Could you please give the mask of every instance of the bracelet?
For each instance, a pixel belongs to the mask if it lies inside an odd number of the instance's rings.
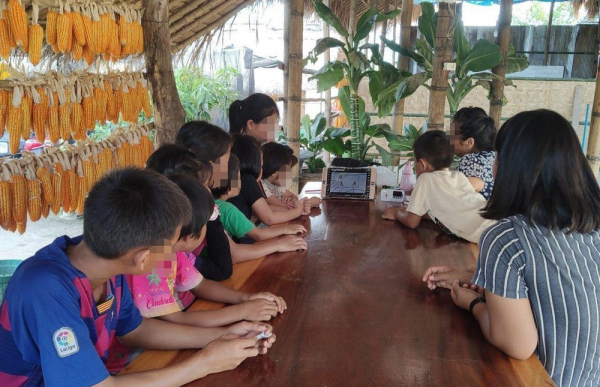
[[[476,304],[483,302],[486,302],[486,300],[485,296],[481,296],[476,298],[470,303],[469,310],[471,314],[473,314],[473,310]]]

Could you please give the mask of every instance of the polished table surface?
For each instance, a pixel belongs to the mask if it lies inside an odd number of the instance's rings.
[[[228,285],[248,292],[269,291],[281,296],[287,301],[288,311],[271,321],[278,339],[267,355],[245,360],[236,370],[208,376],[188,386],[543,386],[554,385],[536,357],[523,362],[511,359],[486,342],[475,320],[469,313],[454,306],[447,290],[430,291],[420,279],[428,266],[441,264],[464,268],[473,268],[476,260],[476,246],[443,234],[428,221],[417,230],[410,230],[397,223],[381,219],[381,203],[349,201],[324,201],[320,209],[314,209],[310,217],[303,217],[296,221],[307,227],[308,252],[278,254],[237,265]],[[122,372],[127,373],[163,367],[186,358],[195,351],[146,351]],[[197,310],[218,308],[222,305],[198,300],[192,307]]]

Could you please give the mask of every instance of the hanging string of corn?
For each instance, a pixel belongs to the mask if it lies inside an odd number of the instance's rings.
[[[144,167],[147,160],[155,149],[149,135],[149,128],[145,126],[131,126],[118,130],[101,142],[86,140],[75,145],[65,145],[61,148],[55,148],[39,156],[26,152],[21,159],[0,159],[0,226],[3,230],[25,232],[28,219],[33,222],[48,216],[50,212],[58,214],[61,208],[66,212],[83,213],[85,198],[94,184],[112,169],[128,166]]]
[[[19,150],[20,138],[27,140],[33,131],[37,140],[42,144],[47,138],[53,143],[70,140],[81,141],[86,139],[89,132],[94,130],[97,123],[104,124],[108,121],[116,124],[121,119],[126,122],[136,124],[142,110],[147,117],[152,116],[152,106],[150,100],[147,82],[142,72],[124,73],[93,74],[84,72],[75,72],[68,76],[55,72],[50,72],[31,79],[22,75],[16,75],[4,82],[7,86],[0,90],[0,136],[7,130],[9,135],[9,153],[16,154]]]

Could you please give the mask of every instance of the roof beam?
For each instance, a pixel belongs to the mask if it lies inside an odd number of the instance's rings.
[[[215,0],[207,5],[198,8],[194,11],[187,14],[178,20],[171,23],[170,32],[172,36],[178,34],[179,30],[187,26],[192,25],[199,26],[203,24],[208,20],[212,19],[214,15],[220,16],[222,12],[226,12],[240,3],[240,1],[228,0]]]
[[[205,0],[194,0],[185,5],[175,12],[171,14],[169,18],[170,22],[170,29],[171,33],[175,32],[172,29],[175,24],[181,19],[187,15],[193,13],[200,12],[201,15],[206,12],[224,2],[224,0],[211,1]]]

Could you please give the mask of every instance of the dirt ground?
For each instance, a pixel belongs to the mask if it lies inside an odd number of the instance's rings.
[[[42,219],[37,222],[28,222],[26,231],[22,236],[18,233],[13,233],[0,229],[0,260],[7,259],[25,259],[31,256],[41,248],[49,244],[56,238],[63,235],[76,236],[81,235],[83,230],[83,219],[72,218],[68,218],[51,214],[47,219]]]

